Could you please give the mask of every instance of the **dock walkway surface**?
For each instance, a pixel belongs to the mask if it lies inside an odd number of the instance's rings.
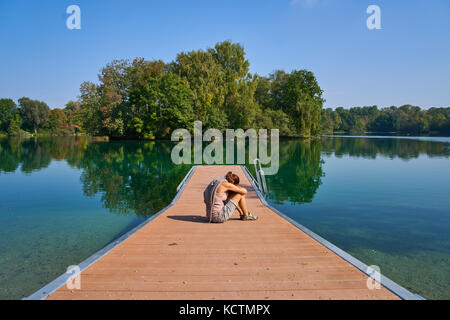
[[[174,299],[224,299],[228,300],[247,299],[400,299],[400,297],[382,285],[380,289],[368,289],[367,284],[368,275],[275,212],[262,201],[241,166],[196,166],[191,173],[171,206],[125,239],[94,259],[81,272],[81,289],[69,290],[64,283],[51,284],[28,298],[65,299],[155,299],[159,300]],[[222,224],[208,223],[205,216],[205,206],[203,202],[203,191],[208,183],[216,176],[224,176],[229,170],[239,175],[242,186],[248,189],[247,199],[249,210],[260,218],[256,221],[241,221],[236,211],[230,220]]]

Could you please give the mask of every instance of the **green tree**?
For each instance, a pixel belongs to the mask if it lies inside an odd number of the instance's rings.
[[[23,97],[18,100],[19,103],[20,113],[25,128],[33,130],[36,134],[38,128],[42,126],[42,125],[46,123],[49,116],[50,109],[47,104],[41,101],[36,100],[32,100],[26,97]]]
[[[417,106],[409,105],[404,105],[398,108],[395,106],[380,109],[376,106],[355,107],[348,109],[340,107],[333,111],[331,111],[334,123],[335,130],[341,130],[350,133],[362,134],[367,130],[371,132],[388,133],[394,133],[410,135],[416,135],[433,134],[446,135],[450,134],[450,108],[432,108],[425,110]],[[324,117],[322,123],[324,130],[329,127]],[[339,125],[337,119],[341,120]]]
[[[129,61],[125,60],[115,60],[103,68],[99,76],[100,83],[98,87],[100,108],[101,127],[101,132],[110,136],[122,136],[125,132],[125,128],[124,113],[126,113],[129,84],[128,78],[126,76],[129,65]]]
[[[193,121],[195,120],[193,116],[192,99],[193,94],[187,83],[176,74],[166,74],[159,80],[159,97],[158,101],[160,112],[159,122],[160,122],[159,128],[162,129],[160,136],[164,138],[170,136],[172,130],[179,128],[193,129]]]
[[[82,128],[92,135],[98,135],[103,133],[102,118],[102,112],[100,109],[100,96],[98,87],[94,83],[90,82],[83,82],[80,87],[80,103],[79,110],[77,113],[77,117],[81,123]]]
[[[50,111],[48,120],[45,126],[50,132],[58,134],[69,134],[73,133],[72,127],[69,124],[68,119],[66,115],[63,110],[59,108],[55,108]]]
[[[281,74],[282,78],[280,84],[274,88],[274,98],[277,106],[281,107],[281,109],[293,119],[293,123],[299,135],[306,137],[318,135],[321,131],[321,123],[322,109],[324,100],[322,97],[322,91],[312,72],[305,70],[293,71],[290,75]]]
[[[79,118],[80,106],[80,102],[76,101],[68,101],[70,102],[66,103],[65,107],[63,110],[67,118],[67,122],[71,125],[76,125],[81,126],[81,121]]]
[[[22,120],[20,116],[19,112],[16,112],[14,118],[10,121],[7,132],[9,133],[7,134],[13,136],[16,135],[20,135],[21,133]]]
[[[10,126],[11,122],[12,121],[16,119],[16,115],[18,114],[18,110],[16,105],[14,101],[10,99],[0,99],[0,132],[6,132]]]
[[[393,125],[393,120],[391,116],[386,112],[382,111],[374,120],[370,125],[371,130],[377,132],[391,132],[394,130]]]
[[[333,119],[333,110],[330,108],[326,108],[328,109],[323,110],[322,115],[322,121],[321,119],[322,125],[322,129],[323,133],[329,134],[333,134],[334,129],[335,125]]]
[[[278,129],[280,137],[287,137],[294,136],[295,132],[292,128],[292,124],[291,120],[288,115],[287,115],[281,110],[274,110],[267,107],[264,111],[256,115],[257,128],[266,129]]]
[[[159,86],[161,79],[165,73],[165,64],[161,61],[146,61],[141,58],[136,58],[128,68],[126,76],[129,82],[128,101],[128,107],[124,114],[124,120],[127,125],[127,134],[137,137],[148,139],[154,139],[159,134],[161,122],[160,116],[162,111],[159,104],[159,99],[161,98],[161,94]]]
[[[366,126],[365,121],[361,118],[355,118],[354,123],[351,128],[350,131],[351,134],[364,134],[366,131]]]
[[[178,74],[181,78],[185,79],[193,93],[193,106],[194,118],[203,122],[204,128],[212,128],[223,129],[227,128],[229,123],[227,115],[222,108],[225,100],[226,90],[224,74],[221,66],[211,52],[207,51],[200,50],[187,53],[179,53],[175,63],[172,67],[174,72]]]
[[[273,102],[271,92],[272,88],[272,84],[271,80],[267,77],[260,76],[256,74],[255,73],[254,78],[257,82],[257,85],[254,93],[254,97],[255,101],[259,104],[260,108],[263,109],[269,108],[273,109]]]
[[[191,130],[194,119],[202,121],[204,129],[213,128],[217,129],[263,127],[279,128],[282,134],[307,136],[319,134],[321,129],[322,92],[313,74],[305,70],[295,71],[290,74],[279,71],[267,78],[249,74],[249,62],[245,56],[245,50],[240,44],[226,41],[215,44],[214,48],[179,53],[174,62],[167,64],[160,60],[152,61],[136,58],[131,63],[127,60],[115,60],[100,71],[98,84],[86,82],[81,85],[79,104],[71,103],[64,110],[69,122],[81,125],[89,134],[150,139],[168,137],[173,129],[181,127]]]
[[[233,43],[229,41],[224,41],[215,45],[214,49],[209,49],[208,52],[212,55],[216,62],[221,67],[224,95],[223,110],[226,114],[229,121],[229,125],[234,128],[248,128],[254,123],[255,112],[257,108],[254,98],[254,93],[256,89],[257,82],[252,80],[249,70],[250,63],[245,57],[245,49],[238,43]]]

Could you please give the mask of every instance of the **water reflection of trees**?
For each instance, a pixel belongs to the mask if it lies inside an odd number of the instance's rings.
[[[324,175],[322,165],[321,154],[334,155],[338,157],[348,156],[374,159],[381,156],[392,159],[397,158],[405,160],[416,158],[423,154],[429,157],[450,157],[450,144],[444,142],[406,139],[372,138],[347,138],[333,137],[313,140],[285,140],[280,142],[280,167],[277,175],[266,177],[270,188],[270,198],[277,203],[289,202],[298,204],[311,202],[321,183],[321,179]]]
[[[324,175],[322,168],[323,160],[321,160],[321,142],[318,140],[288,140],[280,142],[280,167],[277,175],[267,176],[267,181],[270,186],[270,198],[274,199],[276,203],[282,203],[286,201],[293,203],[300,203],[311,202],[317,190],[321,183],[321,179]]]
[[[94,143],[89,145],[84,156],[85,161],[76,166],[83,169],[81,177],[84,193],[90,197],[100,193],[103,206],[114,212],[123,214],[134,213],[141,216],[151,215],[170,203],[176,191],[177,186],[188,170],[188,166],[177,166],[172,163],[170,156],[171,144],[167,142],[130,142]]]
[[[450,157],[450,144],[444,142],[420,140],[406,139],[374,138],[355,138],[335,137],[333,138],[322,138],[322,150],[327,154],[333,154],[338,157],[348,155],[354,157],[358,157],[374,159],[378,156],[388,157],[392,159],[397,158],[407,160],[412,158],[416,158],[423,154],[429,157]]]
[[[20,166],[20,170],[25,173],[30,173],[48,167],[52,160],[59,158],[51,151],[56,150],[65,150],[60,143],[65,140],[56,138],[54,139],[28,139],[13,138],[0,140],[0,172],[15,172]],[[68,146],[73,145],[73,141],[67,143]]]
[[[31,173],[48,167],[52,160],[66,160],[70,167],[81,169],[81,179],[84,194],[90,197],[101,193],[101,200],[104,207],[115,213],[126,214],[133,213],[140,216],[148,216],[163,208],[171,201],[176,191],[176,187],[188,170],[189,166],[175,166],[170,159],[170,152],[173,145],[169,142],[152,142],[134,141],[101,143],[91,143],[87,137],[54,137],[52,138],[26,139],[6,139],[0,140],[0,174],[19,170],[25,173]]]
[[[80,169],[84,193],[88,196],[100,194],[103,205],[112,212],[124,214],[133,213],[146,216],[158,211],[171,201],[177,186],[188,170],[188,165],[179,166],[172,163],[170,155],[173,144],[171,142],[125,141],[92,143],[88,137],[51,137],[35,139],[0,139],[0,174],[19,170],[27,174],[48,167],[52,160],[65,160],[71,167]],[[267,177],[271,199],[280,203],[287,201],[294,203],[311,202],[320,185],[323,175],[321,154],[333,154],[339,157],[347,155],[354,157],[373,158],[379,156],[406,159],[416,158],[422,154],[432,157],[450,157],[449,143],[401,139],[345,138],[323,138],[314,140],[284,140],[280,142],[280,167],[277,175]]]

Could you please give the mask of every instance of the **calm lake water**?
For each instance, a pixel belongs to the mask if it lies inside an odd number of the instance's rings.
[[[326,137],[318,140],[280,140],[280,168],[277,175],[267,177],[270,203],[286,214],[369,265],[379,265],[382,273],[412,291],[426,298],[450,299],[450,199],[449,195],[450,173],[450,139],[409,139],[382,137]],[[172,142],[121,141],[117,142],[92,142],[87,138],[63,137],[34,139],[0,139],[0,299],[15,299],[27,296],[63,273],[69,265],[77,264],[170,203],[176,191],[176,187],[189,169],[188,165],[174,166],[170,158]]]

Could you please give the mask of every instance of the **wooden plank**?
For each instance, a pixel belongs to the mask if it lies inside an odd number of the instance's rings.
[[[271,300],[287,300],[291,299],[324,300],[340,299],[353,300],[375,300],[373,299],[385,300],[392,299],[390,292],[386,294],[377,290],[370,291],[366,289],[331,289],[329,290],[321,290],[279,291],[269,290],[261,291],[253,290],[227,292],[223,291],[199,292],[165,292],[139,291],[135,290],[131,291],[119,291],[111,292],[102,290],[96,291],[57,291],[51,297],[51,299],[58,300],[66,299],[75,300],[175,300],[262,300],[266,299]]]
[[[384,287],[373,290],[366,288],[367,276],[330,250],[273,212],[262,203],[239,166],[200,166],[195,171],[176,204],[82,272],[80,290],[68,290],[64,285],[46,299],[225,299],[229,300],[242,299],[400,299]],[[250,211],[260,218],[256,221],[244,222],[239,220],[237,212],[225,224],[208,224],[204,216],[203,189],[215,176],[223,176],[231,170],[240,176],[241,183],[249,192],[246,198]]]

